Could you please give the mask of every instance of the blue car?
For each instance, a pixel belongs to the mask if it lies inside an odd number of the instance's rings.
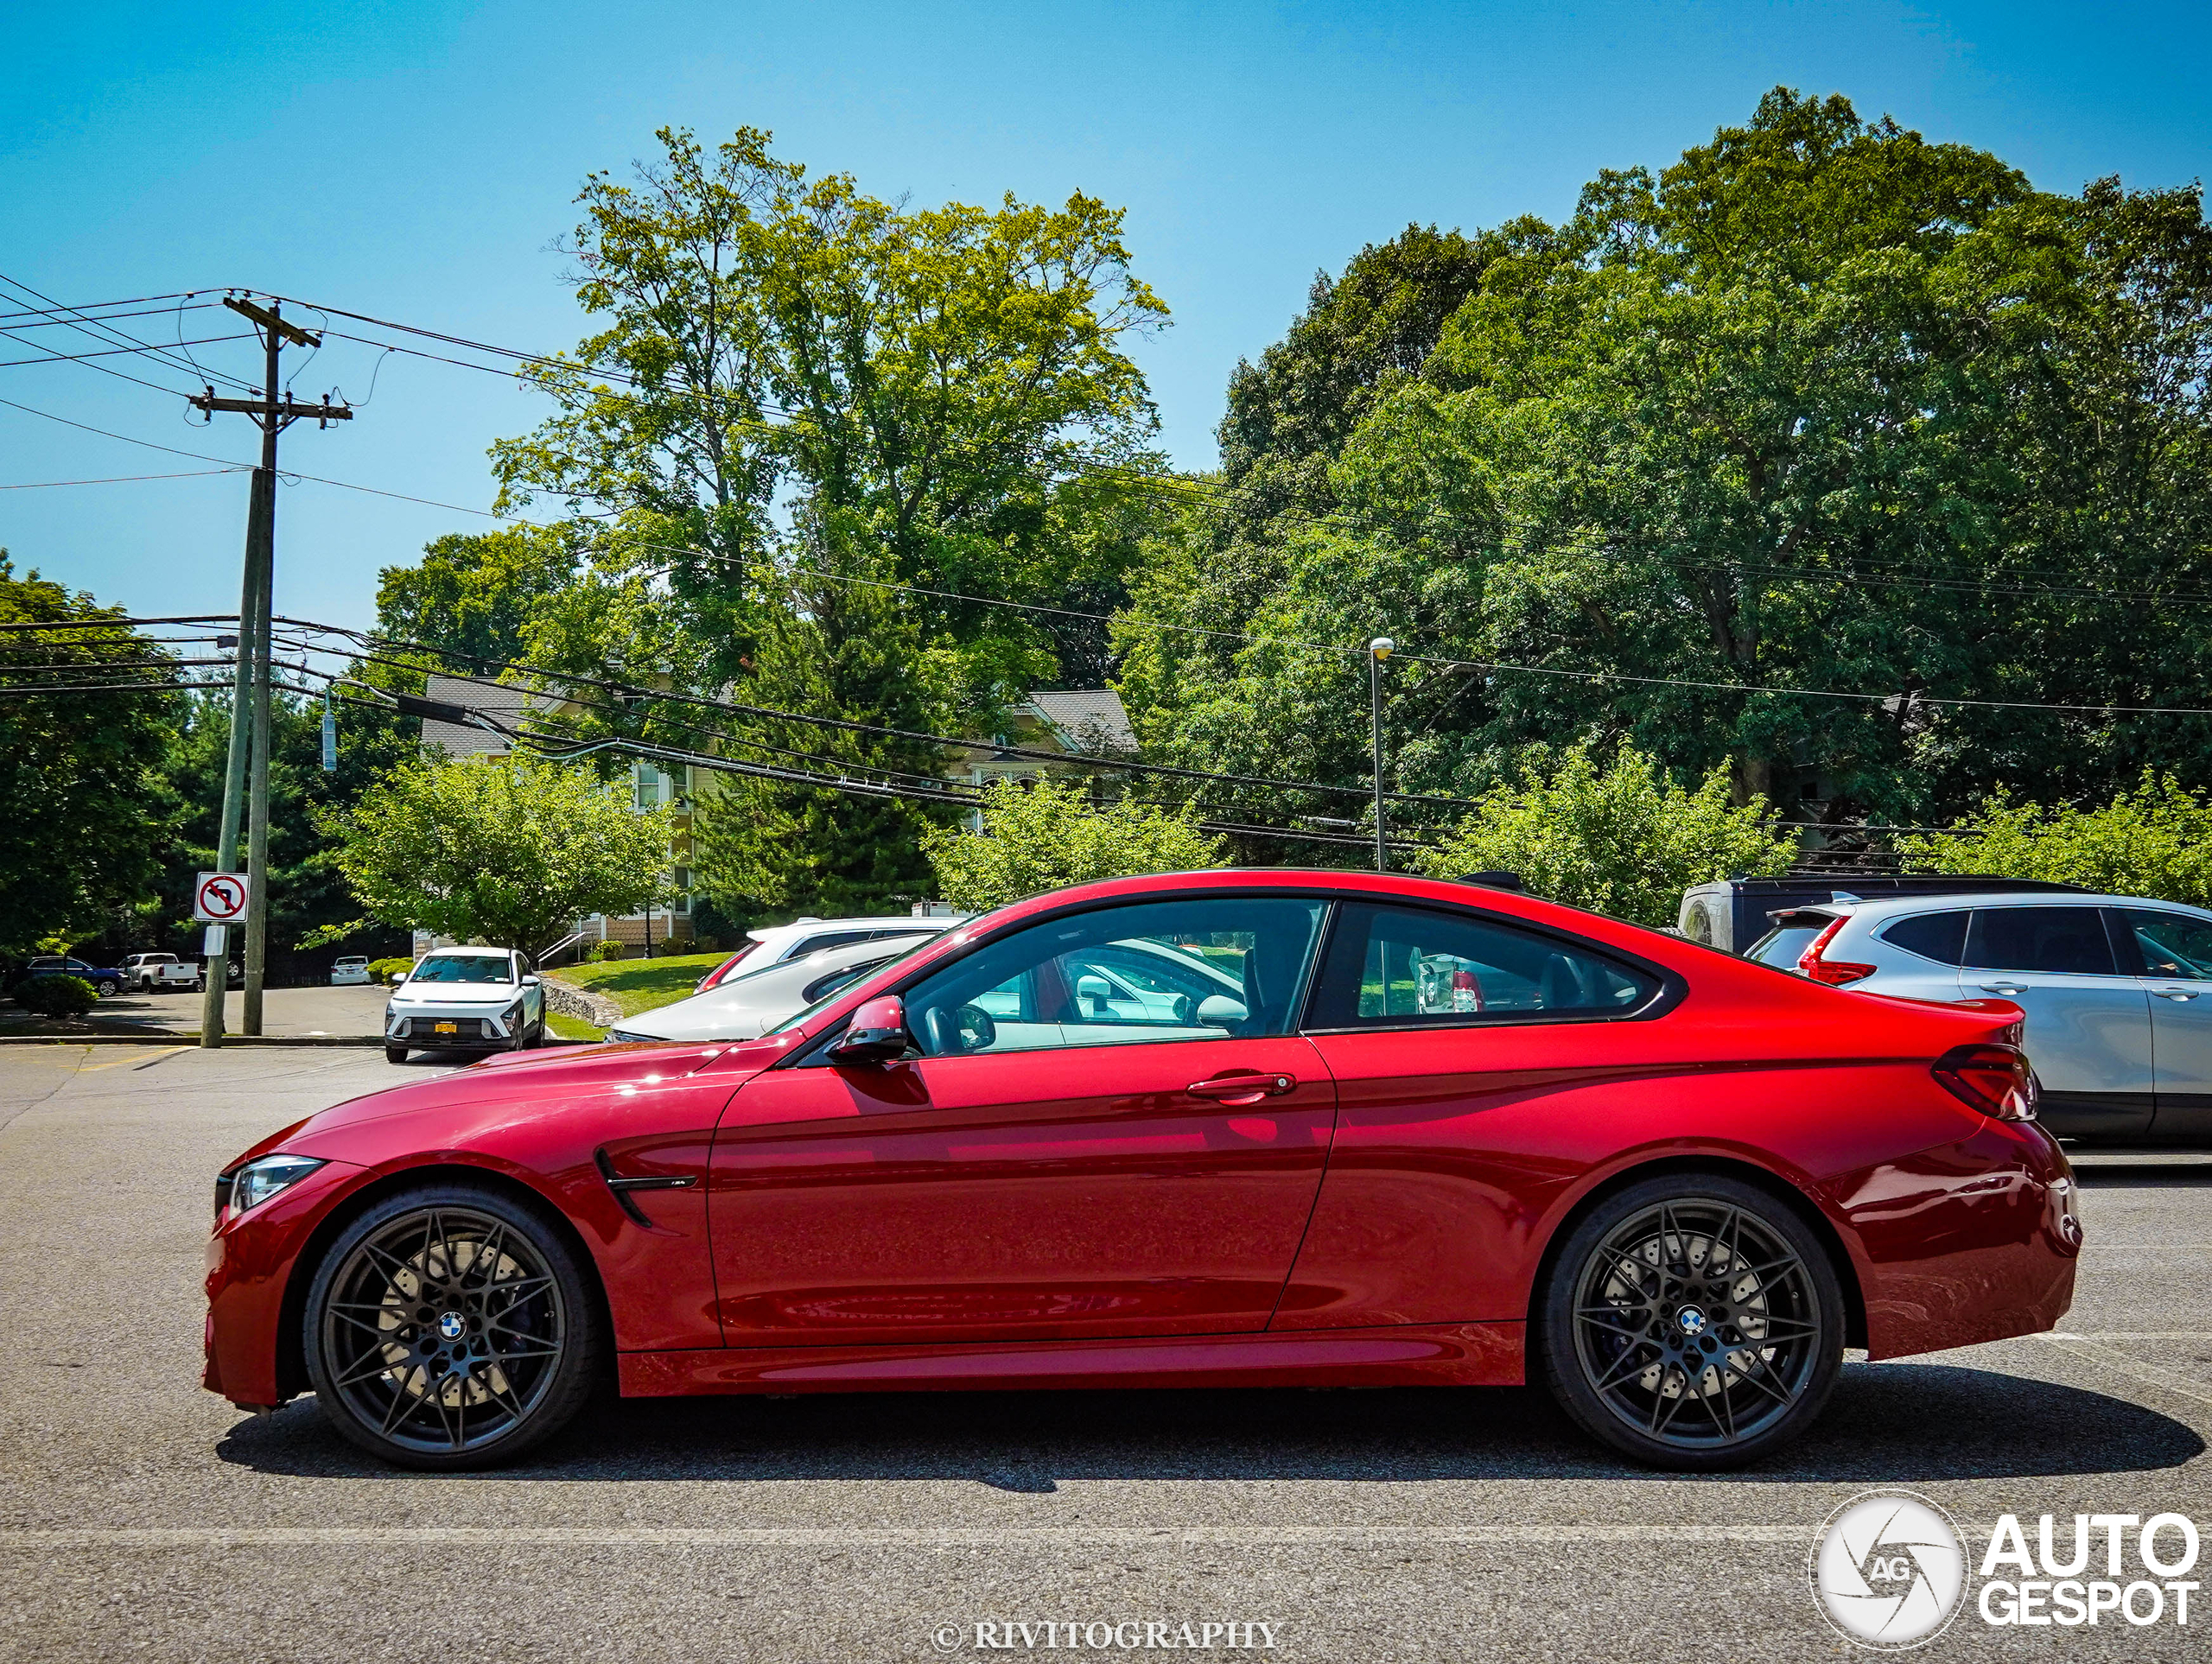
[[[112,968],[99,968],[81,960],[64,956],[44,956],[31,960],[17,980],[18,984],[43,977],[60,975],[74,975],[92,983],[99,994],[105,997],[121,993],[124,984],[121,970]]]

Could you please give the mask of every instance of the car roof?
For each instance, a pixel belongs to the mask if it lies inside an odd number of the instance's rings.
[[[2179,911],[2212,918],[2212,911],[2196,905],[2151,898],[2108,894],[2039,891],[2022,892],[1961,892],[1805,902],[1777,912],[1824,912],[1872,921],[1915,913],[1990,908],[2035,906],[2078,907],[2082,906],[2150,907]]]
[[[906,926],[917,931],[942,930],[963,922],[967,916],[933,915],[925,917],[909,915],[889,915],[812,919],[778,925],[762,926],[747,930],[748,939],[763,942],[776,941],[806,933],[850,929],[882,930]]]
[[[507,949],[478,945],[435,948],[428,950],[421,956],[426,958],[435,956],[489,956],[507,957],[512,956],[512,950]]]

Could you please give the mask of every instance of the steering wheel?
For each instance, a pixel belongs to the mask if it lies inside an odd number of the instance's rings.
[[[931,1006],[924,1012],[923,1021],[929,1042],[927,1051],[931,1056],[958,1055],[988,1049],[996,1041],[995,1024],[988,1013],[975,1004],[965,1004],[955,1010],[941,1006]]]

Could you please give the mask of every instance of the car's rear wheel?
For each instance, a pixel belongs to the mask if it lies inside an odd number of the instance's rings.
[[[581,1409],[594,1386],[605,1344],[602,1322],[583,1270],[557,1230],[535,1210],[489,1190],[436,1185],[391,1197],[352,1223],[331,1247],[310,1286],[302,1326],[309,1377],[323,1408],[346,1438],[391,1464],[419,1469],[451,1470],[487,1466],[512,1458],[555,1432]]]
[[[1846,1332],[1842,1289],[1822,1243],[1793,1208],[1760,1188],[1719,1174],[1673,1173],[1631,1185],[1605,1199],[1580,1223],[1555,1257],[1540,1303],[1538,1338],[1544,1373],[1564,1410],[1587,1432],[1643,1463],[1672,1470],[1707,1470],[1743,1466],[1798,1437],[1820,1413],[1838,1375]]]

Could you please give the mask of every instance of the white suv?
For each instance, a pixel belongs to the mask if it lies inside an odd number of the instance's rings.
[[[2212,1143],[2212,911],[2138,898],[2044,892],[1855,900],[1848,897],[1782,910],[1747,957],[1853,991],[1942,1001],[2008,1000],[2026,1013],[2024,1046],[2043,1089],[2038,1115],[2055,1134],[2089,1140]]]
[[[451,947],[434,949],[419,959],[395,989],[386,1007],[385,1037],[387,1060],[404,1064],[410,1049],[522,1050],[543,1039],[544,1024],[542,985],[522,954],[493,947]]]

